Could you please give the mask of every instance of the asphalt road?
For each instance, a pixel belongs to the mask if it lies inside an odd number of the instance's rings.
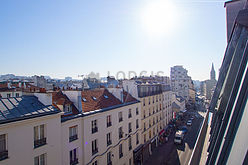
[[[173,151],[169,156],[169,158],[167,162],[168,165],[174,165],[178,164],[183,165],[188,165],[190,158],[200,130],[200,127],[203,121],[204,117],[201,117],[205,114],[204,112],[191,110],[192,111],[186,112],[191,116],[196,116],[192,123],[192,126],[188,126],[188,132],[185,136],[184,141],[184,143],[180,145],[176,145],[172,146],[174,147]],[[185,119],[186,123],[189,117]],[[202,109],[200,106],[199,108],[202,110]]]
[[[184,120],[186,123],[189,117],[194,116],[195,118],[192,123],[192,126],[188,126],[188,132],[185,136],[183,145],[178,145],[174,144],[174,134],[172,134],[169,138],[169,142],[168,142],[157,147],[153,153],[145,163],[144,161],[144,165],[149,165],[153,164],[160,165],[187,165],[190,159],[195,143],[197,139],[200,128],[201,125],[204,118],[201,116],[204,116],[205,112],[203,107],[197,106],[197,111],[195,110],[191,110],[187,112],[188,116]]]

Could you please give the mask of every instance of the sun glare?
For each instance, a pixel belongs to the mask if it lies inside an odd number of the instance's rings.
[[[142,19],[142,26],[143,24],[145,30],[149,35],[156,36],[168,35],[169,34],[172,32],[176,25],[175,25],[178,20],[177,19],[178,17],[175,5],[170,1],[168,0],[156,0],[147,4],[144,8],[141,15]]]

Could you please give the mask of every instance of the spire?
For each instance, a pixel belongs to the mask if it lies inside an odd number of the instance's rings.
[[[212,68],[210,74],[210,80],[216,80],[215,77],[215,72],[213,62],[212,64]]]

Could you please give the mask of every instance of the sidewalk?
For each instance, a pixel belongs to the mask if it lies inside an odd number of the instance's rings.
[[[165,164],[165,163],[169,158],[171,152],[172,152],[174,145],[174,140],[173,142],[174,137],[174,133],[172,133],[169,137],[169,138],[168,142],[160,145],[154,149],[154,150],[147,161],[143,163],[145,164],[143,165],[152,165],[152,164],[156,165],[160,165]]]

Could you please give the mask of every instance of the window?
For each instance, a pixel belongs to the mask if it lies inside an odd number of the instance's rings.
[[[132,165],[132,158],[130,158],[129,161],[129,165]]]
[[[149,116],[151,116],[151,111],[149,107]]]
[[[154,95],[153,97],[153,104],[154,102]]]
[[[69,130],[69,142],[71,142],[78,139],[78,135],[77,134],[78,130],[78,126],[72,126],[74,127],[70,127]]]
[[[119,122],[123,121],[122,112],[120,112],[118,113],[119,121]]]
[[[143,100],[143,106],[145,106],[145,97]]]
[[[112,161],[111,156],[112,156],[111,151],[107,153],[107,165],[112,165]]]
[[[130,133],[132,132],[132,127],[130,122],[128,125],[129,134]]]
[[[11,94],[7,94],[7,98],[10,98],[11,96]]]
[[[144,134],[144,143],[146,143],[146,134]]]
[[[107,146],[111,145],[112,143],[111,137],[111,133],[108,133],[106,137],[107,137]]]
[[[107,127],[108,127],[112,126],[111,117],[111,115],[108,115],[107,118]]]
[[[128,118],[131,118],[132,116],[131,109],[129,109],[128,116]]]
[[[36,148],[42,146],[46,144],[45,129],[45,125],[43,124],[44,125],[36,126],[34,128],[34,148]]]
[[[6,134],[2,134],[1,136],[0,134],[0,161],[8,158],[7,142],[7,135]]]
[[[93,142],[92,140],[92,155],[96,154],[98,151],[97,144],[97,140],[96,138]]]
[[[78,149],[76,148],[70,151],[70,165],[74,165],[78,164]]]
[[[122,127],[120,127],[119,130],[119,139],[123,138],[123,134]]]
[[[16,93],[16,97],[19,97],[19,93]]]
[[[139,144],[139,133],[137,133],[136,136],[136,144]]]
[[[122,158],[123,156],[123,151],[122,144],[120,144],[119,147],[119,158]]]
[[[136,115],[140,114],[139,113],[138,108],[136,108]]]
[[[150,104],[150,96],[149,98],[149,106]]]
[[[97,124],[97,120],[93,120],[92,123],[92,134],[97,132],[98,130]]]
[[[144,119],[146,117],[145,112],[145,108],[144,111]]]
[[[131,137],[130,135],[128,142],[129,146],[129,150],[133,149],[132,148],[132,142]]]
[[[68,113],[72,112],[72,108],[71,105],[64,105],[63,109],[64,107],[64,112],[67,113]]]
[[[146,124],[144,122],[144,133],[146,130]]]
[[[34,165],[46,165],[47,164],[46,161],[46,153],[43,154],[38,156],[37,155],[34,159]]]
[[[97,160],[93,162],[92,165],[97,165],[97,163],[98,165]]]
[[[136,119],[136,129],[140,128],[139,127],[139,121],[140,120]]]

